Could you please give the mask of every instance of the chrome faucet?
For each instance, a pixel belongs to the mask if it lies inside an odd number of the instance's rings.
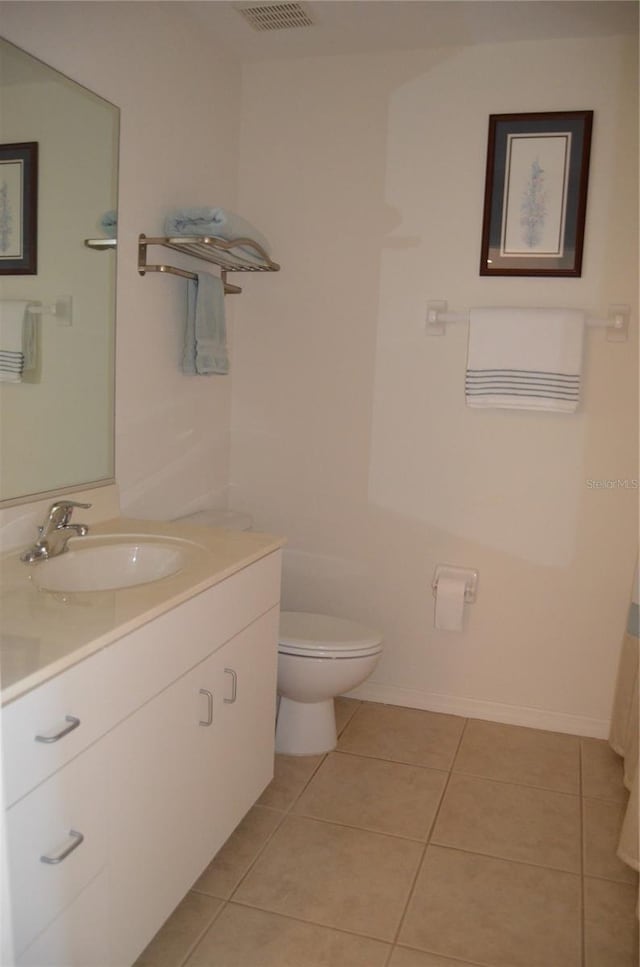
[[[81,503],[70,500],[62,500],[54,503],[50,506],[47,517],[43,525],[38,528],[39,539],[19,558],[26,563],[35,563],[59,555],[67,549],[67,542],[73,536],[83,536],[87,534],[89,529],[87,525],[70,523],[71,516],[75,507],[87,509],[92,505],[88,503]]]

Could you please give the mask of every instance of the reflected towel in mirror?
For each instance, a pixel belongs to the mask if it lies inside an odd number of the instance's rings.
[[[37,322],[29,310],[31,303],[27,300],[1,300],[0,305],[0,381],[9,382],[22,382],[23,374],[35,369],[37,358],[36,330]]]

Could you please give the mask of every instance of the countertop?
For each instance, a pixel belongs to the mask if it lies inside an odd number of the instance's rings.
[[[39,590],[32,578],[38,565],[26,565],[18,558],[24,547],[7,552],[0,557],[0,676],[2,705],[10,702],[141,626],[283,546],[284,538],[258,532],[235,532],[190,524],[183,521],[165,522],[117,518],[91,526],[90,536],[139,535],[177,538],[191,542],[187,562],[181,570],[166,578],[129,588],[95,592],[54,592]],[[74,538],[69,543],[69,549],[81,546],[82,538]]]

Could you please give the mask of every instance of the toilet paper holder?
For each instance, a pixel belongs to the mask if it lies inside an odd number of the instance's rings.
[[[464,599],[465,603],[474,603],[476,599],[479,574],[478,570],[447,565],[437,565],[434,574],[431,586],[434,598],[437,594],[438,582],[440,577],[451,578],[464,578],[465,582],[465,586]]]

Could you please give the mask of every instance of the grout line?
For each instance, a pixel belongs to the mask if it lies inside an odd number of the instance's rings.
[[[378,943],[391,946],[393,941],[357,931],[342,926],[338,926],[333,924],[304,918],[290,913],[286,913],[242,899],[234,899],[228,901],[230,905],[257,911],[299,923],[332,931],[352,937],[374,941]]]
[[[554,795],[577,799],[581,799],[579,788],[577,792],[570,792],[546,786],[534,785],[516,781],[488,776],[459,771],[452,770],[452,774],[463,779],[473,779],[484,782],[493,783],[497,785],[506,785],[524,789],[546,793],[550,793]]]
[[[448,774],[438,805],[427,833],[427,838],[418,863],[415,874],[408,892],[406,901],[394,936],[393,943],[394,947],[396,945],[407,915],[408,908],[413,897],[418,878],[423,867],[427,850],[440,813],[453,772],[453,767],[468,724],[468,719],[465,719],[454,754],[451,761],[451,765]],[[385,967],[389,967],[389,965],[393,950],[393,945],[385,963]]]
[[[429,845],[452,852],[461,853],[469,855],[482,857],[533,869],[547,870],[551,872],[562,874],[580,879],[581,875],[580,870],[570,870],[563,868],[546,865],[528,860],[517,859],[497,854],[484,852],[454,845],[430,840]]]
[[[294,797],[285,811],[288,815],[292,812],[293,808],[299,800],[328,757],[329,753],[324,753],[321,758],[296,796]]]
[[[493,782],[517,786],[529,789],[535,789],[548,792],[553,792],[559,794],[576,797],[580,797],[580,786],[579,782],[577,791],[573,792],[563,789],[559,789],[555,787],[524,782],[512,779],[504,779],[497,777],[452,768],[452,771],[457,775],[473,778],[482,779]]]
[[[338,746],[334,751],[337,754],[368,759],[375,761],[400,765],[432,771],[447,773],[451,771],[450,768],[441,766],[430,766],[417,762],[380,756],[356,750],[343,749]]]
[[[311,814],[298,812],[292,814],[293,818],[300,819],[304,819],[323,824],[352,830],[391,838],[422,845],[426,842],[424,838],[419,838],[407,836],[403,834],[365,826],[357,825],[340,820],[334,819],[329,819]]]
[[[275,810],[272,811],[281,813],[279,820],[255,854],[252,860],[231,891],[227,901],[232,899],[238,889],[252,870],[263,853],[284,822],[287,816],[286,812]]]
[[[432,766],[417,762],[403,759],[396,759],[379,755],[374,755],[363,751],[357,750],[345,749],[338,746],[334,751],[342,755],[346,755],[370,759],[376,761],[391,763],[433,771],[443,772],[447,773],[451,771],[450,767],[440,766]]]
[[[487,967],[486,963],[482,964],[478,961],[466,959],[462,960],[456,956],[442,954],[437,951],[427,951],[422,948],[413,947],[406,944],[394,944],[392,950],[398,949],[402,949],[428,956],[432,955],[439,959],[441,958],[443,963],[449,964],[453,967],[457,965],[462,965],[462,967]]]
[[[189,947],[185,955],[176,965],[176,967],[185,967],[185,966],[193,953],[211,927],[218,918],[227,905],[227,901],[222,900],[219,908],[208,922],[204,928]]]
[[[636,890],[638,889],[638,871],[634,871],[636,875],[635,881],[618,879],[613,879],[598,873],[585,872],[584,878],[589,880],[594,879],[610,883],[614,883],[623,886],[627,886]]]
[[[357,701],[357,704],[349,716],[340,729],[337,733],[338,738],[341,736],[357,714],[362,706],[362,701],[358,700],[348,700],[351,701]],[[334,715],[336,710],[335,705],[335,699],[334,702]]]

